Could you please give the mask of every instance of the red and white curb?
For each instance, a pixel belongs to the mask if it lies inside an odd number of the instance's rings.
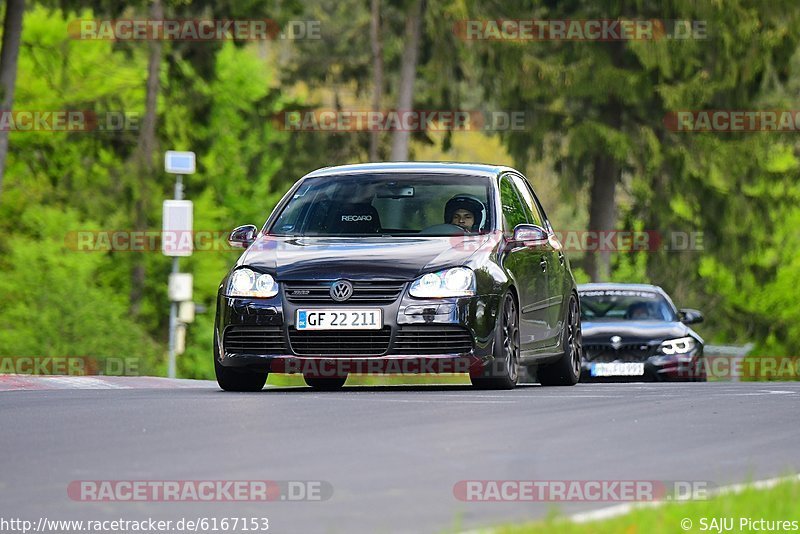
[[[0,391],[49,390],[80,389],[164,389],[217,387],[214,382],[199,380],[173,379],[145,376],[138,377],[122,376],[69,376],[37,375],[0,375]]]

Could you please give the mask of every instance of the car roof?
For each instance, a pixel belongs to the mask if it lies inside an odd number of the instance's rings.
[[[514,169],[506,166],[483,164],[448,162],[385,162],[378,163],[352,164],[321,168],[306,174],[303,178],[326,176],[377,173],[400,173],[433,174],[470,175],[492,177],[507,171],[520,173]]]
[[[658,292],[666,296],[666,292],[661,287],[651,284],[629,283],[584,283],[577,286],[578,291],[599,290],[607,289],[610,290],[642,290]]]

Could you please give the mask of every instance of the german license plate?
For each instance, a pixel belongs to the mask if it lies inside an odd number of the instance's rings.
[[[378,308],[367,308],[363,309],[312,309],[297,309],[295,325],[298,330],[341,330],[364,329],[379,329],[383,328],[382,317],[382,310]]]
[[[644,363],[638,362],[626,362],[624,363],[618,362],[612,363],[593,363],[591,369],[591,376],[599,377],[622,376],[640,376],[644,375]]]

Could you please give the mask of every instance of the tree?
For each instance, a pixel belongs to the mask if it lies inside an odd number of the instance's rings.
[[[17,73],[17,66],[22,29],[22,23],[25,6],[25,0],[7,0],[3,30],[2,49],[0,53],[0,87],[2,91],[2,104],[0,104],[0,112],[12,112]],[[9,130],[4,128],[0,132],[0,193],[2,193],[3,180],[5,172],[5,167],[8,150]]]
[[[373,87],[372,110],[376,112],[380,112],[383,98],[383,50],[381,34],[381,5],[380,0],[371,0],[371,11],[370,34],[371,47],[373,59]],[[378,153],[380,137],[380,130],[370,131],[369,161],[378,161]]]
[[[531,2],[522,6],[503,6],[504,13],[487,13],[483,4],[473,4],[469,19],[498,19],[579,20],[622,18],[650,20],[704,20],[709,30],[708,39],[679,40],[663,39],[608,42],[586,41],[476,41],[465,43],[465,57],[476,61],[486,96],[501,109],[528,111],[530,129],[500,133],[517,164],[524,167],[531,158],[551,158],[567,192],[589,187],[589,230],[614,231],[618,223],[620,184],[627,191],[647,191],[652,213],[663,213],[664,184],[684,183],[691,195],[698,191],[697,184],[675,174],[686,170],[669,156],[687,154],[703,157],[689,139],[680,139],[665,129],[664,118],[668,112],[684,109],[700,109],[704,106],[747,106],[758,93],[766,76],[784,61],[798,39],[788,21],[796,19],[798,11],[792,1],[758,10],[755,3],[742,0],[720,5],[673,0],[659,6],[611,1],[600,4],[580,0],[561,4]],[[593,281],[609,278],[612,258],[611,253],[585,254],[584,266]],[[648,218],[648,229],[657,229],[668,219],[654,215]]]
[[[413,0],[408,9],[405,26],[405,46],[402,58],[397,102],[399,112],[409,112],[413,110],[414,98],[414,89],[417,73],[417,63],[424,6],[424,0]],[[391,154],[391,159],[395,161],[408,160],[410,131],[403,129],[393,131]]]
[[[135,155],[134,172],[138,179],[135,187],[134,202],[134,230],[139,233],[148,229],[147,215],[151,197],[149,185],[158,172],[154,164],[154,157],[157,144],[156,134],[157,104],[160,88],[162,45],[160,40],[154,40],[149,43],[150,48],[147,68],[145,109]],[[133,265],[130,298],[131,311],[133,315],[138,315],[143,294],[146,274],[144,262],[140,258]],[[151,20],[160,20],[164,18],[164,11],[160,0],[153,0],[150,12]]]

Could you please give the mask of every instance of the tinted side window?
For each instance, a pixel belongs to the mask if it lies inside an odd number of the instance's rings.
[[[516,225],[521,224],[529,223],[525,208],[509,176],[503,176],[500,182],[500,193],[504,226],[504,230],[513,230]]]
[[[552,233],[553,230],[551,224],[542,205],[540,201],[536,195],[530,183],[524,180],[525,190],[530,194],[534,202],[534,212],[538,214],[538,218],[544,223],[543,227]]]
[[[540,215],[545,224],[545,228],[550,232],[554,232],[552,226],[537,196],[533,192],[533,197],[538,211],[537,211]],[[532,188],[529,189],[532,191]]]
[[[531,224],[532,223],[544,227],[543,220],[538,211],[531,192],[527,183],[522,177],[514,175],[513,179],[517,189],[518,190],[523,201],[527,216]]]

